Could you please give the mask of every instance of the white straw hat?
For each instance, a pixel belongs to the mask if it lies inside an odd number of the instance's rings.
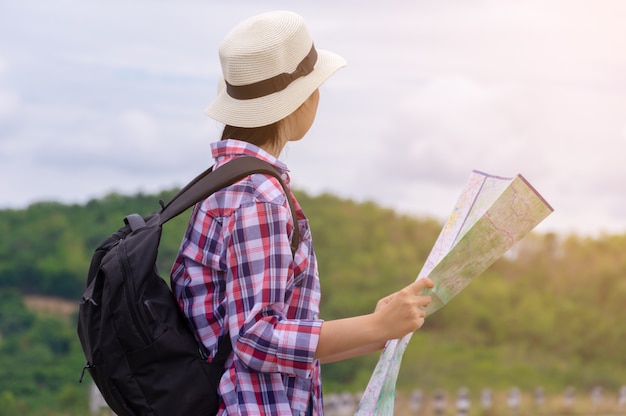
[[[233,126],[250,128],[264,126],[283,119],[294,111],[331,75],[346,64],[343,58],[331,52],[316,49],[302,17],[292,12],[279,11],[261,14],[247,19],[232,29],[224,39],[219,49],[223,78],[216,98],[205,111],[207,115],[222,123]]]

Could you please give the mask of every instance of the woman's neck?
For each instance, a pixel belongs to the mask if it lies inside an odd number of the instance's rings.
[[[260,147],[263,149],[263,150],[272,155],[278,159],[280,155],[286,144],[287,140],[285,140],[283,136],[277,141],[272,143],[268,143]]]

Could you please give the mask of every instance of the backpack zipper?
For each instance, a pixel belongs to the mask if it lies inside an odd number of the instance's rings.
[[[79,384],[80,382],[82,385],[82,381],[84,377],[86,370],[88,370],[92,368],[95,368],[95,365],[94,365],[88,361],[87,361],[81,372],[79,380]]]
[[[137,311],[134,306],[132,300],[135,299],[135,289],[130,266],[128,262],[127,253],[125,247],[124,241],[120,240],[118,248],[121,252],[120,255],[125,283],[124,281],[124,290],[126,295],[127,305],[136,328],[140,336],[146,345],[151,344],[151,337],[145,332],[142,320],[139,319]]]

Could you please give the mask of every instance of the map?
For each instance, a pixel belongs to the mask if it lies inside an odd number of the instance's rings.
[[[417,278],[428,277],[435,283],[435,287],[422,292],[431,296],[433,300],[426,310],[427,316],[444,306],[455,296],[551,213],[553,209],[523,176],[508,178],[491,175],[478,171],[472,171],[468,181],[432,249]],[[356,411],[355,416],[365,416],[376,415],[385,416],[394,414],[395,386],[403,354],[413,334],[408,334],[403,339],[389,341],[384,349]]]

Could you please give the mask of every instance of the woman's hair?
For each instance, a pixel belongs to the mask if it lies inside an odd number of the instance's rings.
[[[260,147],[268,147],[272,148],[280,146],[280,135],[281,121],[276,121],[278,122],[263,126],[251,128],[235,127],[236,126],[225,125],[221,140],[234,139],[245,141]]]

